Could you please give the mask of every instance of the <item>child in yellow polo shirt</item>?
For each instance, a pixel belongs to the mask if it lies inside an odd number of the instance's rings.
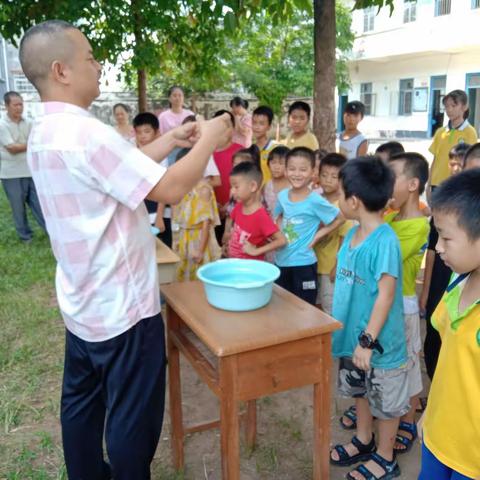
[[[440,334],[442,343],[436,371],[433,378],[423,423],[422,465],[419,480],[454,480],[480,478],[480,263],[480,169],[470,169],[448,179],[432,193],[432,207],[434,221],[439,235],[436,250],[445,262],[455,273],[442,299],[432,317],[432,324]]]
[[[316,303],[322,310],[331,315],[332,309],[333,295],[336,266],[336,257],[339,249],[346,234],[351,227],[351,222],[346,222],[322,240],[315,247],[315,251],[317,258],[318,290]],[[323,196],[332,204],[338,208],[340,189],[339,174],[342,167],[348,161],[344,155],[336,153],[330,153],[321,159],[319,167],[319,184],[323,191]]]
[[[452,147],[460,143],[474,144],[477,140],[477,134],[475,128],[468,123],[468,98],[466,93],[462,90],[453,90],[446,95],[442,101],[447,116],[449,120],[447,126],[439,128],[436,132],[429,150],[433,154],[434,158],[431,166],[430,179],[430,186],[435,187],[450,176],[448,164],[449,160],[449,153]]]

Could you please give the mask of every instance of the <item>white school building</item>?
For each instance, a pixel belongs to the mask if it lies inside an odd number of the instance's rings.
[[[352,100],[361,100],[366,106],[366,115],[359,128],[369,137],[431,138],[437,128],[445,124],[447,120],[441,101],[444,95],[454,89],[462,89],[468,93],[470,106],[470,122],[479,130],[480,123],[480,0],[395,0],[393,14],[387,6],[379,11],[374,7],[353,12],[352,29],[357,33],[350,61],[351,89],[347,94],[339,96],[339,127],[341,127],[341,112],[346,102]]]

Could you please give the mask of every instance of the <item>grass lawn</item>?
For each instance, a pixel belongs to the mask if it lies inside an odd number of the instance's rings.
[[[47,238],[30,216],[30,223],[34,228],[34,239],[29,245],[20,242],[14,229],[10,209],[3,190],[0,189],[0,405],[0,478],[9,480],[44,479],[62,479],[66,477],[59,440],[59,428],[58,421],[60,384],[62,371],[64,332],[54,297],[54,280],[55,264]]]

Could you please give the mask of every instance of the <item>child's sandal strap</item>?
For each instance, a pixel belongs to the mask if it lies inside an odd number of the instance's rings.
[[[364,480],[375,480],[390,479],[396,477],[400,475],[400,469],[396,460],[389,461],[384,458],[377,453],[372,453],[369,459],[376,463],[384,470],[384,474],[382,476],[378,477],[371,472],[364,464],[360,465],[347,475],[347,479],[354,480],[354,477],[350,474],[356,471],[361,474],[364,478]]]
[[[353,436],[351,440],[351,443],[358,449],[359,453],[368,453],[372,452],[375,448],[375,438],[373,433],[371,439],[368,444],[365,444],[359,440],[357,436]]]

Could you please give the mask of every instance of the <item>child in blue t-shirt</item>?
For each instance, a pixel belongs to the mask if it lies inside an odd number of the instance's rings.
[[[277,283],[284,288],[311,304],[315,304],[317,293],[317,261],[313,246],[321,239],[340,226],[343,222],[338,209],[332,205],[317,193],[311,191],[309,187],[314,173],[315,160],[313,151],[305,147],[297,147],[288,152],[286,158],[286,175],[292,187],[279,192],[274,213],[277,223],[288,241],[288,245],[276,252],[276,264],[280,267],[281,273]]]
[[[391,169],[377,157],[361,157],[347,163],[340,172],[340,193],[339,206],[344,216],[359,223],[348,232],[338,254],[332,316],[343,323],[343,329],[333,333],[333,355],[339,358],[338,388],[340,395],[355,398],[357,417],[357,433],[347,445],[335,445],[331,453],[331,463],[345,467],[365,460],[355,471],[365,478],[392,478],[400,473],[393,449],[400,417],[409,411],[409,399],[407,375],[407,356],[402,293],[402,262],[399,242],[392,228],[383,222],[383,211],[388,201],[392,196],[395,178]],[[378,448],[372,430],[373,416],[378,417]],[[347,478],[358,478],[350,473]]]

